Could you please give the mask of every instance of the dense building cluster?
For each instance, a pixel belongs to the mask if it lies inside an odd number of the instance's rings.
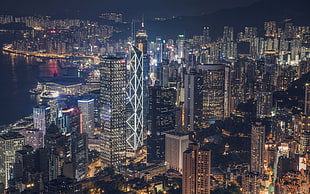
[[[13,42],[10,49],[31,52],[66,54],[87,59],[69,59],[76,72],[75,77],[57,77],[41,80],[33,91],[40,99],[38,106],[34,107],[32,116],[25,118],[23,122],[9,125],[0,137],[0,177],[1,189],[9,193],[84,193],[117,192],[132,193],[171,193],[200,194],[232,192],[248,194],[269,193],[310,193],[310,175],[310,83],[310,31],[309,26],[296,26],[290,23],[265,22],[263,30],[253,27],[245,27],[243,32],[236,33],[232,26],[225,26],[222,36],[212,41],[209,26],[203,29],[202,34],[188,38],[181,34],[174,39],[165,40],[158,36],[154,42],[149,41],[144,23],[134,36],[125,40],[113,41],[109,39],[114,31],[114,27],[98,25],[97,23],[73,20],[52,20],[47,17],[34,17],[16,18],[9,16],[0,16],[0,23],[23,22],[29,27],[33,28],[24,39]],[[122,22],[122,15],[109,13],[100,15],[105,19]]]

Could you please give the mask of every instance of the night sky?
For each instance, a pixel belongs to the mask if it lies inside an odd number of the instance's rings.
[[[2,12],[20,14],[26,14],[30,15],[37,14],[62,15],[67,16],[71,15],[78,16],[95,15],[104,12],[119,12],[123,13],[125,18],[130,18],[139,17],[143,14],[146,18],[161,17],[183,16],[192,15],[200,15],[214,12],[219,10],[236,7],[249,5],[260,0],[48,0],[50,1],[42,0],[11,0],[7,1],[1,2],[0,11]]]

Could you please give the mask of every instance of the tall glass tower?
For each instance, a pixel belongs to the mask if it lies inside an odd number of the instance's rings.
[[[126,121],[128,126],[127,137],[126,141],[131,149],[135,151],[143,144],[143,55],[141,51],[135,46],[131,46],[131,56],[128,62],[128,69],[129,67],[128,76],[129,80],[127,90],[127,112],[128,116]]]
[[[125,161],[126,143],[126,78],[126,60],[122,58],[110,57],[100,57],[100,102],[100,121],[102,128],[102,151],[101,156],[104,163],[110,166],[117,166]]]
[[[84,100],[78,100],[78,106],[81,112],[82,116],[82,133],[87,133],[89,137],[93,135],[94,133],[94,99],[86,99]]]

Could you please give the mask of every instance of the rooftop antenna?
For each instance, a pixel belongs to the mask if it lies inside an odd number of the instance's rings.
[[[142,18],[141,27],[144,28],[144,15],[143,13]]]

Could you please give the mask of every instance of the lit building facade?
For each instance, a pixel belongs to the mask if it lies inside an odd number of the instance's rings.
[[[191,72],[185,76],[185,82],[184,80],[185,94],[184,104],[185,114],[185,128],[192,131],[195,127],[202,128],[206,128],[217,120],[222,120],[230,115],[230,110],[229,102],[230,96],[230,68],[223,64],[210,64],[206,65],[198,65],[195,70],[191,70]]]
[[[183,153],[183,165],[182,188],[182,192],[188,194],[209,194],[210,192],[210,187],[211,181],[210,183],[211,165],[211,152],[210,150],[198,148],[198,145],[194,144],[190,144],[188,149]]]
[[[33,147],[34,150],[45,147],[44,146],[44,140],[43,131],[42,131],[38,129],[25,129],[20,131],[21,135],[23,135],[25,138],[25,145],[29,145]]]
[[[172,133],[169,133],[165,134],[165,160],[168,164],[168,168],[171,168],[179,171],[182,172],[183,164],[183,153],[188,147],[190,141],[189,139],[189,135],[180,134]]]
[[[99,101],[100,105],[100,120],[102,128],[102,136],[103,140],[101,156],[104,163],[110,166],[115,166],[124,162],[125,161],[126,145],[126,82],[126,60],[122,58],[110,57],[101,57],[100,68],[100,97]]]
[[[82,131],[80,132],[84,133],[86,133],[89,135],[87,136],[92,136],[94,132],[94,125],[95,121],[94,116],[94,99],[90,99],[86,100],[78,100],[78,108],[80,109],[81,115],[81,119],[82,127],[81,125]]]
[[[260,122],[256,122],[256,123],[252,125],[251,134],[251,164],[250,166],[251,172],[256,173],[262,174],[264,169],[264,157],[265,137],[265,126]]]
[[[33,108],[33,116],[34,128],[38,129],[44,132],[42,133],[45,134],[50,121],[50,107],[48,106],[43,105],[39,105],[39,106]]]
[[[130,148],[135,151],[136,150],[143,145],[143,139],[144,117],[143,109],[144,103],[144,93],[143,70],[143,54],[137,47],[133,46],[131,48],[131,57],[128,63],[129,70],[128,73],[128,77],[129,81],[127,87],[127,112],[128,116],[126,121],[128,128],[126,140]]]
[[[18,133],[14,132],[10,132],[0,136],[0,183],[3,183],[5,188],[9,188],[9,180],[15,178],[12,175],[13,166],[15,162],[15,152],[22,149],[25,144],[25,138],[21,135]]]
[[[173,88],[165,88],[156,86],[154,87],[150,87],[149,92],[150,90],[149,101],[149,109],[150,115],[148,119],[149,128],[151,132],[150,136],[148,136],[147,143],[147,162],[155,162],[164,161],[165,151],[165,137],[164,133],[171,130],[175,129],[176,111],[176,97],[177,91]]]

